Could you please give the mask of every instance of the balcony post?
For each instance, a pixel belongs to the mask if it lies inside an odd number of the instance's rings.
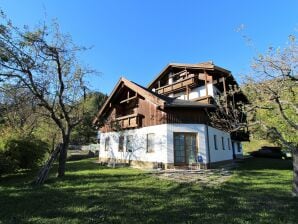
[[[204,70],[205,80],[205,86],[206,92],[206,96],[208,96],[208,92],[207,79],[207,74],[206,70]]]

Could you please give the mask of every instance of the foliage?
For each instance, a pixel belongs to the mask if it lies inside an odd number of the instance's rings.
[[[3,147],[3,143],[0,151],[1,157],[1,165],[0,169],[1,169],[0,173],[10,172],[19,169],[31,169],[36,167],[44,161],[46,153],[48,152],[48,145],[44,142],[32,136],[28,137],[24,137],[15,135],[15,136],[7,138],[4,142],[5,142]]]
[[[73,162],[68,162],[68,168],[67,175],[62,179],[56,179],[54,172],[43,187],[33,187],[29,185],[33,174],[25,173],[3,177],[0,183],[0,203],[5,204],[0,211],[0,222],[7,223],[121,223],[227,223],[235,224],[246,223],[296,223],[298,216],[297,211],[298,207],[297,200],[290,196],[292,175],[290,161],[267,159],[245,160],[239,169],[234,171],[233,177],[226,182],[214,187],[202,186],[197,183],[178,183],[158,179],[152,175],[139,170],[128,168],[111,169],[102,167],[90,160],[84,160]]]
[[[291,150],[293,154],[293,195],[298,197],[298,111],[298,75],[298,45],[295,36],[291,35],[289,38],[289,43],[282,49],[269,48],[265,54],[260,54],[254,61],[252,65],[253,76],[248,77],[245,86],[246,91],[252,103],[252,107],[249,111],[253,114],[252,119],[257,125],[255,129],[257,134],[262,135],[276,143],[282,145],[286,148]]]
[[[298,106],[298,98],[297,94],[298,90],[297,64],[298,60],[298,46],[294,36],[290,36],[288,45],[282,49],[269,48],[265,54],[261,54],[256,58],[252,64],[252,69],[253,75],[248,76],[244,88],[245,91],[252,104],[250,111],[253,115],[251,122],[258,122],[258,125],[253,128],[256,135],[265,137],[288,148],[295,149],[298,144]]]
[[[86,113],[85,113],[82,121],[79,125],[75,127],[71,135],[71,143],[74,144],[81,144],[79,145],[94,143],[96,142],[96,138],[97,132],[92,125],[92,122],[96,114],[97,113],[104,102],[106,100],[107,96],[99,92],[92,92],[88,94],[87,93],[84,100],[85,101],[81,100],[81,104],[84,104],[84,106]]]
[[[82,122],[85,111],[84,106],[78,103],[79,100],[83,99],[87,90],[87,84],[85,80],[88,74],[94,74],[95,71],[83,65],[78,59],[78,54],[87,49],[75,45],[70,36],[62,33],[57,22],[53,22],[52,26],[41,25],[34,29],[31,29],[27,26],[20,28],[13,25],[3,12],[0,12],[0,17],[1,21],[0,28],[0,88],[4,85],[8,85],[17,90],[24,90],[29,91],[34,98],[34,105],[39,107],[38,113],[44,117],[51,120],[59,130],[63,144],[60,150],[58,176],[64,176],[67,151],[70,139],[70,135],[74,127]]]

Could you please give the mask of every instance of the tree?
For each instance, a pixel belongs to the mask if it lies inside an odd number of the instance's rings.
[[[250,110],[253,115],[254,121],[258,125],[254,128],[264,133],[273,141],[292,151],[293,159],[294,178],[293,185],[293,195],[298,196],[298,131],[298,100],[297,96],[298,86],[298,47],[297,42],[294,36],[289,36],[289,43],[282,49],[269,48],[265,54],[261,54],[255,58],[251,66],[253,75],[247,77],[244,89],[252,104]]]
[[[29,27],[19,28],[15,26],[8,20],[3,12],[1,12],[0,39],[0,78],[1,82],[12,86],[16,89],[26,89],[33,95],[36,103],[40,109],[39,114],[52,120],[59,130],[62,140],[59,157],[58,177],[64,177],[67,152],[71,133],[75,126],[82,121],[84,113],[84,105],[77,102],[83,98],[87,89],[85,79],[87,74],[94,74],[94,70],[89,69],[81,64],[78,59],[78,53],[87,49],[85,48],[76,46],[69,35],[61,34],[58,24],[54,22],[51,26],[41,25],[34,29],[30,29]]]
[[[9,85],[4,85],[0,90],[1,114],[3,122],[5,126],[10,128],[14,132],[20,133],[24,136],[29,136],[32,134],[38,123],[38,116],[34,113],[36,106],[34,101],[34,97],[31,92],[26,89],[18,89],[13,86]]]
[[[107,98],[107,96],[102,93],[98,92],[91,92],[87,94],[86,95],[85,99],[81,101],[85,106],[85,114],[82,122],[77,126],[74,129],[71,136],[71,143],[74,144],[87,144],[96,142],[97,131],[91,125],[94,118],[96,114],[99,110],[100,108]]]

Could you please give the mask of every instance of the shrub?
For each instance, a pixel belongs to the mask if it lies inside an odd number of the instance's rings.
[[[10,172],[20,168],[26,169],[30,169],[38,166],[44,161],[46,153],[48,152],[48,144],[36,138],[31,136],[32,137],[15,137],[6,140],[4,147],[0,153],[1,154],[0,165],[0,173]]]

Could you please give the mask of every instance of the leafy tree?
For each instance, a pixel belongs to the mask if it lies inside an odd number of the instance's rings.
[[[35,103],[39,106],[42,116],[52,120],[59,130],[62,141],[62,147],[60,147],[58,173],[58,177],[64,176],[67,151],[69,145],[71,132],[82,120],[85,113],[84,104],[79,104],[77,101],[83,98],[87,88],[85,80],[86,75],[95,72],[81,65],[78,59],[78,53],[87,49],[75,45],[70,36],[61,33],[58,24],[54,22],[50,27],[43,25],[33,29],[27,27],[19,28],[15,26],[8,20],[3,12],[1,12],[0,37],[0,79],[2,83],[8,84],[17,89],[27,89],[34,97]]]
[[[290,36],[288,45],[281,49],[269,48],[265,54],[261,54],[256,58],[252,64],[252,69],[253,75],[247,77],[244,89],[252,104],[250,110],[253,115],[253,122],[258,124],[254,129],[259,133],[263,133],[274,142],[278,143],[291,150],[293,155],[294,174],[293,189],[293,195],[297,196],[298,192],[298,115],[298,100],[297,96],[298,88],[298,47],[297,42],[294,36]]]
[[[82,121],[79,125],[75,127],[73,131],[71,136],[71,140],[72,144],[85,144],[94,143],[96,140],[97,131],[92,127],[92,122],[96,114],[99,110],[101,106],[104,102],[106,100],[107,96],[99,92],[92,92],[88,94],[87,93],[85,99],[80,102],[84,103],[86,112]]]

